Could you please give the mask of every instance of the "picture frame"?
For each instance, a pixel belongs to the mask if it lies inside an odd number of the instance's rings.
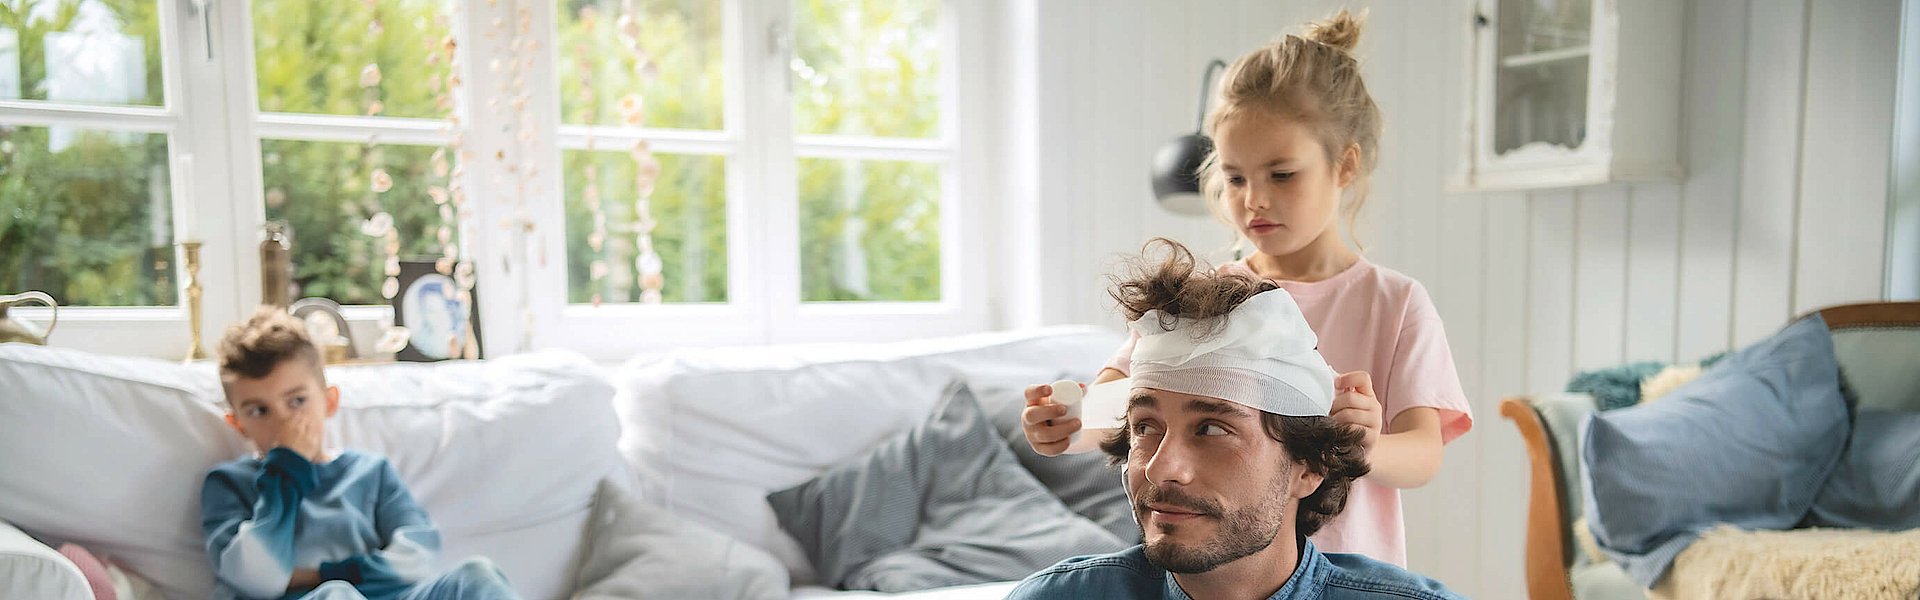
[[[433,261],[400,261],[399,291],[392,299],[394,324],[408,329],[408,344],[394,355],[398,361],[425,362],[453,359],[479,359],[481,349],[477,285],[471,294],[471,306],[465,306],[459,300],[459,289],[453,276],[438,272]]]

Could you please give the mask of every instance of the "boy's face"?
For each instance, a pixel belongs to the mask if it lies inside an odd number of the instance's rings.
[[[281,362],[267,376],[256,379],[240,377],[224,384],[230,409],[226,421],[244,436],[253,441],[259,450],[264,451],[281,446],[294,446],[302,441],[290,438],[301,433],[316,437],[310,442],[317,445],[326,419],[336,414],[338,407],[338,387],[322,387],[318,376],[304,361],[295,359]]]

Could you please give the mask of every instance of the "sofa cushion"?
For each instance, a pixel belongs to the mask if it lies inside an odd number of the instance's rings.
[[[85,576],[73,562],[54,549],[34,539],[10,524],[0,520],[0,598],[47,600],[94,600],[94,595]]]
[[[812,583],[812,569],[798,545],[782,531],[765,499],[769,492],[798,484],[922,421],[948,383],[957,379],[1006,386],[1046,383],[1065,370],[1092,374],[1124,339],[1115,331],[1076,327],[975,335],[887,344],[819,344],[746,348],[691,349],[631,359],[618,371],[620,393],[615,402],[622,424],[621,450],[635,466],[644,498],[682,516],[769,551],[787,565],[798,583]]]
[[[1801,522],[1842,453],[1850,424],[1846,402],[1841,395],[1831,336],[1821,316],[1813,315],[1725,359],[1710,370],[1657,402],[1593,415],[1586,426],[1582,456],[1586,470],[1587,521],[1598,543],[1633,579],[1650,588],[1667,570],[1674,557],[1704,531],[1723,522],[1751,529],[1787,529]]]
[[[1887,530],[1920,529],[1920,412],[1877,410],[1862,410],[1857,413],[1847,448],[1841,460],[1821,489],[1812,506],[1811,524],[1817,527],[1865,528]]]
[[[626,478],[602,480],[595,501],[591,526],[584,544],[574,600],[619,600],[639,598],[679,598],[709,600],[779,600],[790,596],[787,569],[768,553],[695,524],[664,515],[634,495]]]
[[[897,592],[1020,579],[1068,557],[1119,551],[1130,544],[1072,512],[1017,463],[965,385],[956,383],[926,421],[878,446],[872,452],[839,465],[806,483],[770,494],[768,499],[783,528],[798,540],[819,571],[820,580],[842,588]]]
[[[619,468],[618,427],[609,401],[613,389],[592,363],[575,354],[550,352],[487,361],[329,368],[328,382],[341,388],[341,409],[327,427],[327,443],[386,455],[443,532],[443,560],[448,566],[471,554],[489,554],[528,600],[563,597],[576,544],[598,479]],[[200,520],[199,491],[206,472],[215,464],[252,451],[249,444],[223,422],[224,403],[212,365],[105,356],[59,348],[0,344],[0,381],[9,392],[0,406],[0,456],[48,458],[0,462],[0,518],[50,541],[79,543],[110,556],[156,584],[173,600],[207,598],[212,584]],[[532,542],[547,548],[527,551]]]
[[[1099,451],[1052,456],[1041,455],[1028,443],[1020,421],[1020,414],[1025,409],[1024,386],[997,386],[989,384],[977,384],[972,387],[988,420],[1022,466],[1072,511],[1100,525],[1118,538],[1133,543],[1141,542],[1141,530],[1133,519],[1131,504],[1126,497],[1121,469],[1109,465],[1107,456]],[[1048,381],[1075,377],[1069,373]]]
[[[1913,357],[1920,356],[1920,327],[1857,327],[1833,331],[1832,336],[1836,359],[1848,388],[1855,396],[1860,410],[1920,411],[1920,369],[1913,368]]]

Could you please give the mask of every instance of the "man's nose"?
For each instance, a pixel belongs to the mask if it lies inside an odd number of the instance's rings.
[[[1194,458],[1191,446],[1184,441],[1170,436],[1159,444],[1146,464],[1145,471],[1146,478],[1151,482],[1167,482],[1185,485],[1192,482],[1194,470]]]

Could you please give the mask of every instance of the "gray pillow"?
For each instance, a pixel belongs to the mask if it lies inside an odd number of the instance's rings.
[[[627,486],[611,478],[600,481],[593,503],[591,517],[583,544],[571,600],[615,600],[637,598],[698,598],[714,600],[777,600],[790,596],[789,576],[785,567],[769,553],[699,525],[664,514],[657,507],[642,502]]]
[[[816,567],[821,580],[839,588],[898,592],[957,585],[1021,579],[1060,560],[1074,556],[1115,552],[1129,546],[1096,524],[1073,513],[1019,465],[964,383],[951,385],[928,419],[904,434],[886,440],[867,455],[846,462],[801,485],[769,494],[768,499],[784,531],[794,537]]]
[[[1814,501],[1811,522],[1818,527],[1867,528],[1894,531],[1920,528],[1920,413],[1907,411],[1863,410],[1857,415],[1845,454]]]
[[[1024,387],[1008,388],[975,383],[973,387],[989,421],[1002,437],[1021,465],[1074,512],[1099,524],[1120,539],[1140,544],[1142,532],[1134,521],[1130,504],[1126,496],[1120,468],[1108,466],[1106,454],[1099,451],[1050,457],[1035,452],[1027,441],[1021,425],[1020,414],[1025,406]]]
[[[1850,424],[1847,405],[1841,394],[1831,338],[1823,319],[1817,314],[1792,324],[1769,338],[1724,359],[1712,369],[1657,402],[1596,414],[1588,420],[1583,437],[1588,524],[1601,548],[1635,580],[1650,588],[1664,575],[1675,557],[1706,530],[1724,522],[1747,529],[1790,529],[1803,520],[1845,446]]]

